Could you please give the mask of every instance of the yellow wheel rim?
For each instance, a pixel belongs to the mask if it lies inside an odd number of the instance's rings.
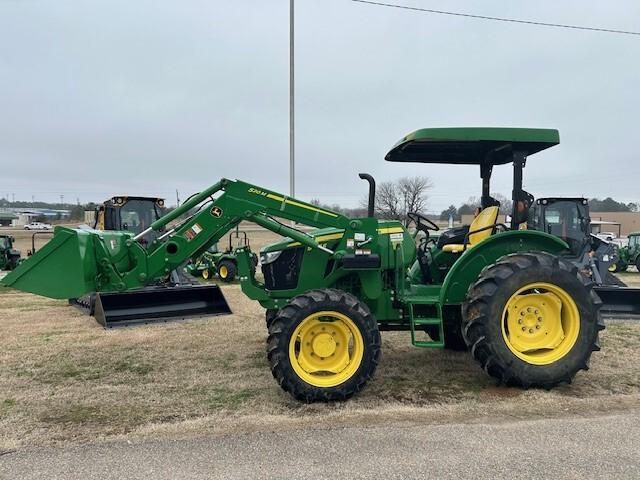
[[[228,268],[224,265],[220,267],[219,272],[220,277],[224,279],[225,278],[227,278],[228,274]]]
[[[292,335],[289,344],[289,357],[291,365],[298,376],[308,384],[318,387],[332,387],[343,383],[352,377],[361,365],[364,352],[364,341],[359,330],[353,321],[345,315],[334,311],[322,311],[312,314],[301,321]]]
[[[532,365],[545,365],[553,363],[567,355],[576,343],[580,328],[580,315],[576,304],[571,295],[561,288],[552,284],[539,282],[526,285],[513,294],[507,302],[503,311],[502,326],[502,334],[508,348],[519,358]]]
[[[617,264],[615,262],[608,267],[608,271],[611,272],[616,272],[617,268]]]
[[[209,271],[208,269],[204,269],[202,272],[202,276],[204,279],[208,279],[210,275]]]

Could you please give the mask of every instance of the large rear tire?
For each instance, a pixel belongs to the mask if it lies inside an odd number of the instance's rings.
[[[278,312],[278,309],[266,309],[265,312],[265,320],[267,328],[268,329],[269,329]]]
[[[268,360],[274,377],[282,388],[296,399],[309,403],[319,401],[344,401],[361,390],[373,375],[379,361],[381,341],[377,323],[366,305],[349,293],[334,289],[320,289],[310,291],[295,297],[284,307],[278,311],[270,326],[267,347]]]
[[[527,388],[532,387],[551,388],[562,383],[570,383],[579,370],[588,368],[591,352],[599,350],[598,332],[604,328],[599,312],[602,303],[593,289],[593,282],[580,273],[576,266],[548,253],[537,252],[507,255],[482,271],[478,280],[470,288],[463,309],[464,322],[463,333],[473,356],[487,373],[505,384]]]

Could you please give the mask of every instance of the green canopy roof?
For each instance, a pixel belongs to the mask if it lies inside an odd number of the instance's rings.
[[[18,219],[18,216],[12,213],[8,212],[0,212],[0,220],[11,220]]]
[[[511,163],[514,150],[523,152],[527,155],[531,155],[559,143],[559,131],[554,129],[473,127],[460,127],[456,128],[430,128],[417,130],[409,134],[399,141],[385,156],[386,161],[434,163],[463,164],[477,165],[482,163],[499,164]]]

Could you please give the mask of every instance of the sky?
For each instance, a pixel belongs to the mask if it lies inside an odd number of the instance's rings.
[[[174,203],[177,189],[183,199],[222,178],[238,178],[285,194],[289,192],[288,1],[166,1],[0,0],[0,197],[15,196],[16,200],[72,201],[100,201],[119,193],[162,196]],[[323,203],[358,206],[368,187],[356,174],[367,171],[380,182],[406,176],[429,176],[433,185],[429,193],[429,212],[436,212],[480,194],[479,171],[472,167],[384,162],[384,155],[405,133],[425,127],[492,126],[559,128],[562,144],[528,158],[524,186],[537,197],[556,195],[612,196],[625,202],[640,201],[640,157],[637,140],[640,106],[640,36],[618,35],[459,18],[360,4],[345,0],[297,0],[296,5],[296,196],[304,200],[320,199]],[[548,22],[640,31],[640,4],[637,0],[597,1],[389,0],[403,5]],[[511,168],[495,168],[492,191],[510,194]]]

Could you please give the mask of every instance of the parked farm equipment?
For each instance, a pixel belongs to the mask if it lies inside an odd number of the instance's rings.
[[[622,272],[627,271],[629,265],[633,265],[640,273],[640,232],[633,232],[628,235],[628,242],[626,246],[619,247],[617,261],[612,264],[609,269],[610,272]]]
[[[15,240],[13,236],[7,235],[0,235],[0,270],[12,270],[16,268],[20,262],[21,256],[21,252],[13,247]]]
[[[236,249],[245,247],[250,248],[250,243],[246,232],[240,232],[237,229],[228,235],[228,246],[221,252],[217,243],[210,247],[200,256],[190,262],[185,269],[193,276],[200,276],[205,279],[209,279],[216,275],[223,281],[227,283],[231,282],[235,279],[238,267],[237,264]],[[252,253],[252,261],[257,267],[258,259],[256,253]]]
[[[137,234],[57,227],[52,241],[1,281],[3,285],[54,298],[68,298],[94,291],[108,295],[117,303],[128,301],[134,310],[142,305],[151,310],[158,299],[137,298],[139,289],[161,280],[190,257],[201,255],[242,221],[251,221],[287,239],[260,252],[264,282],[257,281],[250,246],[235,249],[241,290],[266,308],[269,327],[267,355],[271,370],[279,385],[296,398],[307,402],[343,400],[360,391],[373,375],[381,354],[380,330],[407,330],[416,347],[466,346],[485,372],[507,385],[550,388],[571,380],[578,371],[587,368],[592,351],[598,351],[598,332],[605,327],[599,315],[600,303],[592,281],[561,255],[569,249],[568,243],[549,233],[518,228],[527,220],[533,197],[522,189],[522,175],[527,157],[559,143],[558,131],[541,129],[454,128],[417,130],[403,138],[386,156],[386,161],[479,165],[482,182],[481,211],[466,231],[441,236],[437,243],[428,237],[438,226],[416,211],[408,215],[426,238],[418,244],[401,221],[377,219],[374,215],[375,184],[370,176],[360,175],[370,181],[368,217],[355,219],[242,181],[222,179]],[[498,202],[489,195],[490,179],[494,165],[513,164],[513,210],[510,228],[497,224]],[[144,245],[140,242],[202,203],[193,215]],[[316,228],[307,233],[279,221],[275,217]]]
[[[584,274],[590,277],[599,285],[613,285],[624,286],[615,276],[611,275],[611,266],[616,264],[618,257],[618,245],[592,234],[588,200],[582,197],[548,197],[536,199],[527,228],[542,231],[559,237],[569,245],[569,249],[564,256],[578,266]]]
[[[625,270],[630,259],[640,256],[640,234],[631,234],[629,238],[630,246],[626,248],[619,248],[617,244],[591,233],[591,223],[587,198],[554,197],[537,199],[531,217],[528,228],[540,230],[557,236],[569,244],[569,250],[563,255],[596,283],[595,289],[603,303],[601,313],[608,315],[640,315],[640,289],[628,287],[612,273]]]

